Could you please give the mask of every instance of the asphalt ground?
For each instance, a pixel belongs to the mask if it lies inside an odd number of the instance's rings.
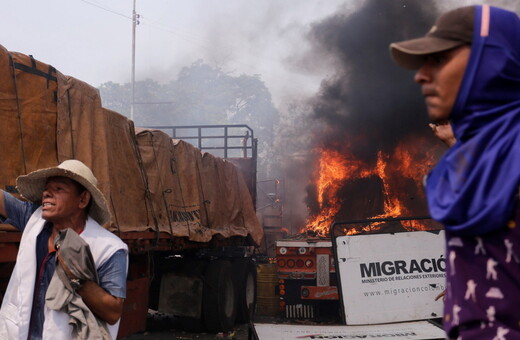
[[[237,325],[232,331],[228,332],[214,333],[198,332],[189,332],[182,330],[182,321],[173,317],[166,316],[159,314],[149,314],[147,322],[147,331],[131,335],[120,340],[250,340],[250,326],[246,324]],[[289,324],[312,325],[337,324],[337,322],[315,322],[308,320],[289,320],[276,317],[266,316],[255,316],[253,320],[257,323],[284,324]],[[433,319],[431,322],[442,328],[441,319]]]
[[[123,338],[120,340],[218,340],[249,340],[250,326],[246,324],[237,325],[232,331],[219,333],[193,332],[189,332],[182,330],[182,321],[174,317],[153,313],[148,316],[146,332],[137,333]],[[260,323],[266,323],[279,324],[286,323],[309,324],[318,324],[311,321],[290,321],[281,318],[268,316],[255,316],[254,321]]]
[[[128,340],[211,340],[218,339],[223,340],[227,339],[242,340],[248,340],[248,324],[238,326],[231,332],[212,334],[214,333],[193,333],[175,329],[161,330],[152,330],[131,335],[121,339]]]
[[[218,339],[223,340],[230,339],[237,340],[249,340],[249,324],[244,324],[238,325],[232,330],[228,332],[213,333],[199,332],[190,332],[183,330],[182,320],[175,317],[157,313],[149,313],[147,320],[147,329],[145,332],[133,334],[129,336],[122,338],[122,340],[211,340]],[[270,318],[265,322],[275,322],[274,318]]]

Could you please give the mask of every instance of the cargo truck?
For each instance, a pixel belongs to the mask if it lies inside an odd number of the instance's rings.
[[[241,138],[235,127],[223,127],[225,158],[216,157],[166,133],[172,129],[135,128],[133,122],[122,115],[103,107],[98,90],[79,80],[61,73],[53,67],[25,54],[9,51],[0,45],[0,111],[2,162],[0,169],[0,187],[18,197],[15,182],[17,176],[42,168],[52,167],[68,159],[79,159],[92,169],[111,208],[112,221],[103,226],[119,236],[129,247],[129,270],[127,280],[127,293],[118,337],[145,330],[148,310],[153,309],[177,316],[190,328],[203,329],[214,332],[228,330],[237,322],[247,321],[254,309],[256,286],[255,254],[263,238],[263,232],[255,213],[254,201],[256,178],[256,142],[252,130],[246,126],[237,127],[246,131]],[[7,224],[2,224],[0,234],[0,293],[4,291],[16,259],[20,233]],[[235,157],[227,152],[235,148],[242,154]],[[229,141],[239,136],[242,142],[235,146]],[[204,139],[199,126],[197,140]]]

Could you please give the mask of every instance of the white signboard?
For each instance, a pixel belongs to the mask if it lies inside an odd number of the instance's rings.
[[[444,339],[444,331],[438,327],[426,321],[411,322],[379,325],[357,326],[333,325],[296,325],[274,324],[254,324],[255,332],[258,340],[296,340],[327,339]]]
[[[346,322],[347,325],[373,324],[429,319],[442,316],[443,303],[441,298],[435,302],[435,297],[445,289],[444,231],[435,233],[420,231],[402,233],[343,236],[336,238],[338,263],[337,268],[339,275]]]

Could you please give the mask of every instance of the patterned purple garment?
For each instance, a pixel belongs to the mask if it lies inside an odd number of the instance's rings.
[[[450,339],[464,340],[469,339],[509,340],[520,339],[520,207],[516,215],[516,221],[510,221],[506,227],[497,232],[476,237],[464,237],[454,236],[446,233],[447,248],[446,257],[446,270],[447,284],[444,317],[444,327]]]
[[[448,150],[427,178],[426,187],[430,216],[444,225],[446,232],[446,275],[447,281],[444,323],[449,338],[464,340],[520,340],[520,225],[519,214],[513,215],[518,205],[518,188],[520,180],[520,19],[516,13],[486,5],[474,6],[473,36],[470,56],[450,117],[457,143]],[[515,221],[508,221],[512,216],[516,216]]]

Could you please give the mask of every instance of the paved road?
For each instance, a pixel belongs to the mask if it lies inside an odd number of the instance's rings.
[[[181,321],[173,317],[168,317],[157,313],[155,314],[149,314],[147,325],[147,332],[136,334],[123,338],[122,340],[249,340],[249,324],[238,325],[232,332],[213,334],[215,333],[195,333],[183,331]],[[282,324],[287,324],[289,323],[302,325],[331,324],[335,323],[331,321],[319,323],[309,320],[302,320],[298,321],[294,320],[291,323],[289,320],[276,317],[257,315],[254,318],[255,323]]]
[[[248,329],[247,325],[241,325],[231,333],[220,333],[216,334],[204,333],[191,333],[174,329],[158,331],[150,331],[133,335],[123,338],[125,340],[216,340],[214,339],[225,340],[229,339],[238,340],[248,340]]]
[[[146,332],[134,334],[121,339],[124,340],[213,340],[217,339],[222,340],[248,340],[249,328],[247,324],[239,325],[231,332],[221,333],[194,333],[181,330],[182,326],[179,320],[174,318],[170,318],[163,316],[159,316],[149,315],[147,326],[148,330]]]

